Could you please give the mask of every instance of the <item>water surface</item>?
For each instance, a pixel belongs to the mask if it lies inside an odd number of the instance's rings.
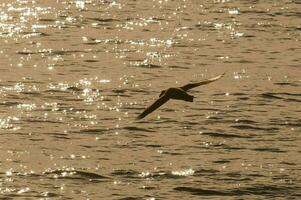
[[[203,1],[191,0],[116,1],[84,0],[49,1],[3,0],[0,5],[0,197],[5,199],[201,199],[301,199],[300,143],[301,139],[301,79],[300,75],[301,49],[300,2],[296,0],[256,1],[210,0]],[[227,71],[226,77],[209,85],[193,89],[190,93],[195,96],[195,102],[170,101],[159,109],[141,121],[135,121],[136,116],[155,100],[163,89],[213,77]]]

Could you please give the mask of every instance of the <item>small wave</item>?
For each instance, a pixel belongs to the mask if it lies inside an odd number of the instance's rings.
[[[58,20],[56,19],[45,18],[42,18],[38,19],[39,21],[44,22],[54,22]]]
[[[213,137],[217,137],[232,138],[250,138],[250,136],[243,135],[231,134],[226,133],[214,132],[203,132],[200,134],[204,135],[208,135]]]
[[[209,148],[210,147],[214,147],[213,148],[225,150],[225,149],[228,150],[242,150],[247,148],[236,146],[230,146],[226,144],[218,143],[216,144],[210,144]],[[207,144],[205,147],[208,148]]]
[[[179,66],[174,65],[172,66],[168,66],[169,68],[174,69],[189,69],[189,67]]]
[[[236,93],[231,93],[228,95],[235,96],[242,96],[249,95],[249,94],[238,92],[234,92]],[[213,96],[224,96],[227,94],[225,93],[215,93],[217,94],[213,94]]]
[[[140,200],[143,198],[139,197],[124,197],[122,198],[118,199],[120,200]]]
[[[40,197],[42,199],[47,199],[48,196],[48,198],[53,197],[62,197],[61,194],[59,194],[51,192],[44,192],[39,195],[33,196],[39,198]]]
[[[2,102],[0,102],[0,106],[6,106],[10,107],[11,106],[15,106],[21,104],[19,102],[15,102],[9,101],[11,102],[4,101]]]
[[[72,138],[70,137],[69,137],[61,135],[54,135],[55,138],[59,139],[63,139],[70,140]]]
[[[234,62],[239,63],[247,64],[254,63],[254,61],[250,60],[245,60],[241,59],[243,60],[234,61]]]
[[[85,51],[83,50],[67,50],[63,49],[65,50],[51,50],[46,53],[49,53],[51,55],[72,55],[74,53],[85,53]]]
[[[300,84],[287,82],[277,82],[273,84],[276,84],[274,85],[287,86],[291,86],[296,87],[300,86]]]
[[[162,66],[161,65],[151,64],[139,64],[141,65],[137,65],[137,67],[150,68],[162,68]]]
[[[90,172],[82,171],[75,170],[74,173],[75,171],[76,175],[80,176],[81,178],[96,179],[106,179],[109,177],[104,176],[94,173]]]
[[[70,169],[62,170],[58,169],[60,170],[56,170],[48,171],[44,172],[45,175],[53,175],[53,178],[68,179],[78,179],[87,180],[91,181],[96,180],[108,179],[108,177],[97,174],[96,173],[83,171]]]
[[[99,62],[99,60],[87,59],[88,60],[84,60],[84,62],[92,63]]]
[[[85,18],[93,21],[101,22],[102,23],[117,22],[121,20],[110,18],[94,18],[89,17]]]
[[[238,119],[234,122],[239,123],[252,124],[257,124],[258,122],[252,120],[242,119]]]
[[[36,198],[43,199],[47,199],[53,197],[62,197],[62,195],[60,194],[55,193],[51,192],[43,192],[39,194],[34,196]]]
[[[148,68],[162,68],[162,66],[160,65],[155,64],[151,63],[150,64],[148,60],[130,60],[129,62],[129,66],[133,67]]]
[[[179,179],[184,178],[188,176],[193,176],[194,174],[194,170],[190,169],[184,169],[186,170],[172,171],[165,171],[147,172],[143,172],[138,174],[138,177],[143,178],[149,178],[166,179]]]
[[[258,184],[255,186],[247,187],[243,187],[232,191],[232,194],[238,195],[236,194],[245,195],[251,195],[249,194],[257,195],[273,197],[283,197],[287,198],[289,196],[301,196],[301,193],[299,192],[301,188],[299,186],[299,189],[295,187],[288,186],[282,185],[276,185],[278,186],[272,185],[264,185]]]
[[[80,88],[75,86],[71,86],[66,89],[68,90],[75,91],[79,92],[77,91],[82,91],[84,90]]]
[[[48,36],[50,35],[42,32],[35,32],[25,31],[27,32],[22,32],[22,35],[25,37],[40,36]]]
[[[192,169],[180,169],[182,170],[172,171],[157,171],[153,172],[147,171],[143,172],[139,172],[132,170],[116,170],[110,174],[113,176],[120,176],[124,178],[136,179],[145,178],[167,179],[173,179],[184,178],[188,176],[194,176],[195,171]]]
[[[113,89],[112,91],[113,93],[122,94],[128,91],[125,89]]]
[[[301,4],[301,1],[297,0],[292,0],[292,2],[290,3]]]
[[[264,98],[271,99],[280,99],[284,100],[289,101],[301,102],[301,99],[298,99],[298,97],[301,97],[301,94],[297,93],[276,93],[266,92],[268,93],[264,93],[260,95]],[[293,97],[295,98],[292,98]]]
[[[273,127],[262,127],[247,125],[243,125],[244,124],[240,125],[233,125],[230,127],[243,130],[255,130],[270,131],[275,131],[279,130],[279,128]]]
[[[24,119],[23,122],[38,123],[46,123],[59,124],[63,124],[64,122],[52,120],[45,119],[41,118],[42,119]]]
[[[262,185],[258,184],[258,185],[250,187],[242,187],[234,189],[220,190],[204,189],[200,188],[188,187],[175,187],[174,190],[181,192],[188,192],[192,194],[192,195],[203,196],[235,196],[256,195],[263,196],[276,197],[280,197],[297,196],[301,196],[297,189],[289,186],[280,186],[266,185]]]
[[[103,133],[108,131],[108,129],[102,128],[98,128],[94,129],[83,129],[79,131],[79,133],[86,134],[98,134]]]
[[[281,150],[278,148],[271,148],[268,147],[264,148],[257,148],[251,149],[255,151],[265,152],[269,152],[280,153],[284,153],[288,151]]]
[[[279,163],[283,164],[288,165],[296,166],[298,164],[290,162],[283,161]]]
[[[163,147],[161,145],[157,144],[146,144],[143,146],[148,147],[158,148]]]
[[[269,124],[272,125],[282,126],[293,127],[301,127],[301,119],[292,119],[285,121],[281,120],[283,119],[276,118],[275,119],[271,119]]]
[[[132,126],[127,126],[122,128],[130,131],[134,131],[137,132],[135,131],[146,132],[156,132],[153,130],[144,128],[140,128]]]
[[[65,93],[65,94],[69,92],[66,91],[61,89],[46,89],[48,90],[44,90],[43,93]]]
[[[215,190],[203,189],[199,188],[187,187],[177,187],[173,189],[180,192],[188,192],[194,195],[203,196],[226,196],[230,194],[228,192],[224,192]]]
[[[211,174],[215,175],[215,174],[220,172],[220,171],[213,169],[200,169],[195,171],[195,175],[199,176],[203,176],[205,174]]]
[[[24,91],[26,92],[21,92],[22,94],[34,96],[39,96],[43,95],[39,92],[32,92]]]
[[[270,99],[283,99],[283,98],[276,96],[275,93],[265,93],[261,94],[262,97]]]
[[[228,163],[231,161],[229,160],[216,160],[218,161],[213,161],[213,163],[223,164]]]
[[[139,172],[132,170],[115,170],[110,174],[113,176],[121,176],[127,178],[134,178],[138,177],[139,173]]]
[[[16,53],[20,55],[26,55],[37,54],[37,52],[35,52],[27,50],[28,51],[17,51]]]

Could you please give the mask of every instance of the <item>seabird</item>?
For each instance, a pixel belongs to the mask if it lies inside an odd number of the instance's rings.
[[[223,74],[210,79],[195,83],[190,83],[185,85],[181,87],[173,88],[168,88],[167,90],[163,90],[159,96],[159,99],[158,99],[141,113],[137,118],[137,119],[141,119],[145,117],[149,114],[151,113],[165,103],[170,99],[182,100],[190,102],[194,102],[193,101],[194,96],[188,94],[187,91],[193,88],[203,85],[208,84],[217,80],[223,77],[225,73]]]

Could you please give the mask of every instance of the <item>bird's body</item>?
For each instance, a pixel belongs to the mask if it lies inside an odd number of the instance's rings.
[[[137,119],[141,119],[143,118],[158,108],[170,99],[181,100],[187,101],[189,102],[193,102],[193,100],[194,96],[188,94],[187,91],[195,87],[213,82],[221,78],[225,74],[223,74],[216,77],[203,81],[195,83],[191,83],[183,86],[181,87],[175,88],[173,87],[162,91],[159,96],[159,99],[157,100],[142,112],[137,118]]]
[[[161,96],[167,96],[171,99],[181,100],[193,102],[193,98],[195,98],[191,95],[190,95],[185,91],[181,88],[170,88],[165,91],[164,92]]]

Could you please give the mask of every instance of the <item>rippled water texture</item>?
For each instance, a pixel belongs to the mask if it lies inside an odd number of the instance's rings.
[[[150,200],[161,199],[301,199],[301,76],[301,20],[301,2],[297,0],[240,0],[153,0],[149,1],[123,0],[60,0],[56,1],[2,0],[0,6],[0,199],[146,199]],[[142,120],[136,122],[135,117],[155,100],[163,89],[218,76],[226,71],[225,77],[211,84],[193,89],[190,93],[196,97],[194,103],[172,100]]]

